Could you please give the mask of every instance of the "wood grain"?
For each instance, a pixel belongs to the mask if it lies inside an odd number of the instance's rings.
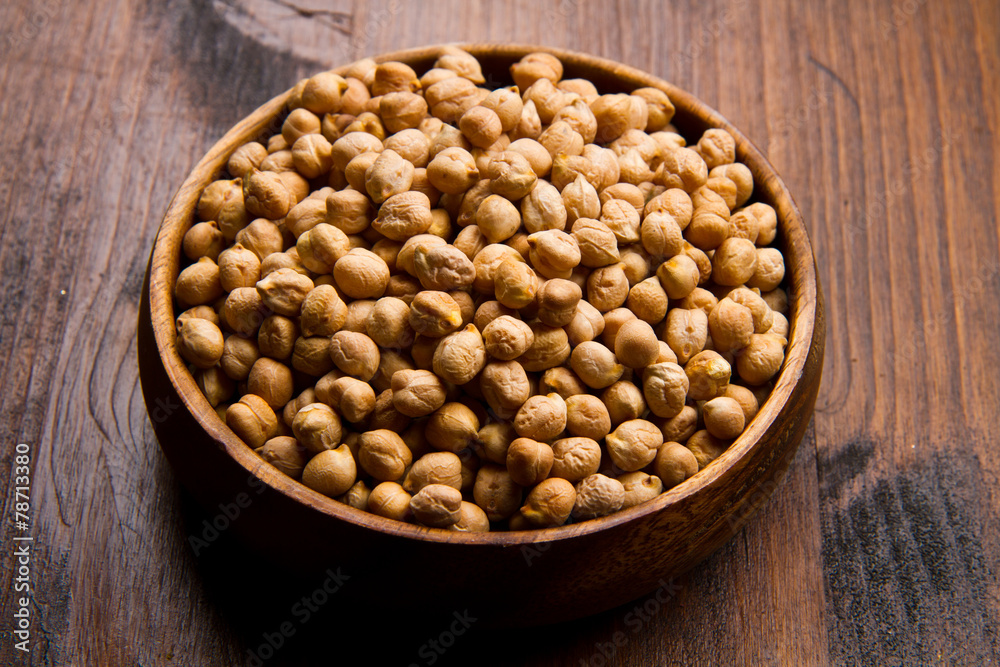
[[[14,664],[251,664],[248,654],[291,615],[294,600],[320,584],[257,571],[224,536],[196,558],[186,540],[204,518],[180,495],[152,434],[137,382],[134,329],[143,272],[153,236],[170,197],[199,156],[238,119],[300,77],[348,58],[446,41],[522,41],[576,49],[624,62],[672,81],[717,108],[767,153],[802,208],[815,248],[830,315],[824,378],[810,435],[767,508],[703,567],[672,583],[669,601],[644,618],[632,604],[583,621],[511,637],[470,629],[436,664],[982,664],[1000,659],[1000,451],[996,448],[1000,304],[1000,177],[995,156],[1000,154],[1000,12],[995,3],[899,1],[889,3],[720,0],[699,3],[617,2],[335,2],[310,16],[311,6],[262,0],[54,3],[0,5],[1,159],[0,164],[0,441],[4,457],[0,480],[9,480],[15,441],[31,444],[33,454],[34,618],[31,656],[13,655],[10,638],[11,568],[0,570],[2,662]],[[429,664],[421,649],[449,626],[446,618],[411,624],[412,618],[390,620],[401,629],[394,648],[364,639],[373,624],[349,618],[350,653],[377,664]],[[335,616],[307,623],[265,664],[304,664],[329,637]],[[238,567],[260,578],[260,590],[233,590],[218,575]],[[14,498],[6,490],[1,503],[6,521]]]

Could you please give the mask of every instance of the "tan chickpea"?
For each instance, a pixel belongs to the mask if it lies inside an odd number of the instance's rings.
[[[548,150],[540,143],[534,139],[525,137],[512,141],[506,150],[522,154],[528,161],[539,180],[549,174],[552,166],[552,157]],[[556,196],[560,195],[558,189],[555,189]]]
[[[527,195],[533,188],[537,178],[530,164],[521,153],[504,151],[493,157],[485,176],[490,179],[489,187],[492,192],[513,200],[517,200]]]
[[[544,324],[554,327],[562,327],[570,324],[576,314],[578,306],[582,298],[582,292],[579,286],[569,280],[553,279],[544,282],[538,290],[537,295],[538,317]]]
[[[351,301],[347,306],[347,314],[341,330],[350,332],[363,333],[366,335],[367,320],[376,302],[375,300],[363,299]]]
[[[371,490],[364,481],[357,481],[343,494],[336,499],[341,502],[356,509],[366,511],[368,506]]]
[[[449,244],[429,246],[418,245],[414,250],[413,260],[414,264],[414,272],[424,289],[439,291],[447,291],[465,288],[473,284],[476,274],[475,267],[465,254],[455,246]]]
[[[708,337],[708,318],[702,310],[689,310],[681,308],[673,308],[668,314],[666,322],[665,338],[667,343],[676,356],[678,363],[683,365],[692,357],[705,349]]]
[[[225,302],[221,312],[222,318],[228,328],[239,335],[245,337],[255,336],[266,314],[267,309],[264,305],[259,294],[255,288],[238,288],[230,293]]]
[[[385,348],[406,348],[412,345],[415,334],[409,322],[410,307],[401,299],[393,297],[384,297],[377,300],[366,321],[366,333],[378,345]]]
[[[669,188],[679,188],[690,194],[707,181],[708,169],[704,159],[694,150],[687,148],[676,148],[663,153],[662,161],[656,171],[654,178],[656,182]]]
[[[185,234],[182,242],[182,246],[185,256],[193,260],[197,260],[202,257],[207,257],[215,261],[225,246],[225,239],[216,221],[208,221],[195,223]]]
[[[249,375],[250,370],[260,355],[258,347],[254,340],[243,338],[237,334],[226,337],[219,363],[223,370],[230,379],[237,381],[245,381]]]
[[[390,276],[388,267],[382,258],[368,250],[360,248],[354,248],[338,260],[334,266],[333,274],[339,289],[350,297],[356,299],[367,299],[380,297],[385,292]]]
[[[572,512],[575,518],[583,520],[604,516],[618,511],[624,503],[625,495],[624,485],[616,479],[601,474],[595,473],[584,478],[576,484],[576,500]]]
[[[766,302],[756,291],[742,287],[730,291],[727,297],[733,301],[750,309],[753,320],[754,333],[769,333],[775,321],[775,315]],[[777,313],[777,317],[784,317]]]
[[[719,245],[712,258],[712,276],[718,285],[735,286],[743,285],[752,278],[757,267],[758,252],[754,245],[751,241],[740,238],[728,238]]]
[[[534,322],[529,325],[533,334],[533,340],[531,346],[518,360],[525,370],[531,372],[543,371],[558,366],[566,361],[570,355],[570,348],[566,332],[560,327],[552,327],[540,322]]]
[[[649,323],[640,319],[634,319],[624,324],[619,330],[615,340],[615,356],[626,366],[633,368],[642,368],[654,362],[659,352],[659,347],[657,337]]]
[[[521,437],[514,440],[508,449],[506,463],[507,469],[513,481],[520,486],[532,486],[539,483],[547,477],[553,464],[553,450],[549,445],[527,437]]]
[[[217,407],[230,399],[235,389],[235,383],[217,366],[195,372],[195,382],[206,398],[213,407]]]
[[[749,384],[758,386],[767,382],[777,374],[784,360],[784,338],[771,334],[752,334],[748,343],[738,356],[736,362],[737,370],[741,378]]]
[[[724,453],[728,445],[728,443],[712,436],[708,431],[703,429],[694,433],[688,440],[685,446],[694,454],[698,464],[698,469],[702,470],[710,463]]]
[[[610,456],[615,465],[628,472],[639,470],[652,462],[656,455],[657,450],[662,444],[662,434],[658,428],[650,422],[642,419],[634,419],[622,423],[606,437],[605,442]]]
[[[335,288],[329,285],[317,285],[304,299],[301,306],[299,323],[304,336],[331,336],[343,327],[347,317],[347,306],[339,296]]]
[[[325,223],[320,223],[299,235],[296,245],[302,264],[311,271],[322,274],[329,274],[338,260],[347,254],[350,249],[350,243],[346,234],[337,228]]]
[[[617,239],[613,231],[603,222],[587,218],[579,218],[573,223],[572,234],[578,245],[582,264],[587,267],[596,268],[607,266],[619,262],[620,256]]]
[[[647,121],[648,112],[644,101],[639,98],[624,94],[611,94],[600,96],[590,103],[590,108],[594,115],[597,122],[596,139],[603,143],[611,143],[629,129],[644,129]]]
[[[758,288],[763,292],[767,292],[776,289],[784,278],[785,272],[784,259],[780,251],[775,248],[759,248],[756,253],[757,257],[754,273],[746,282],[747,287]]]
[[[464,404],[456,402],[450,402],[443,405],[432,414],[428,420],[425,429],[425,435],[430,445],[436,449],[456,453],[460,452],[475,443],[478,439],[479,425],[479,420],[474,411]]]
[[[459,512],[459,520],[446,529],[456,532],[489,532],[490,528],[489,520],[485,512],[477,505],[470,502],[462,501]]]
[[[530,395],[530,386],[524,368],[516,361],[504,361],[487,363],[482,371],[482,376],[480,380],[480,387],[484,397],[492,410],[501,418],[511,418]]]
[[[704,405],[702,411],[705,427],[713,436],[723,440],[733,440],[743,431],[745,424],[745,416],[742,406],[734,399],[722,396],[707,401]]]
[[[699,463],[695,455],[686,447],[676,442],[666,442],[659,449],[653,462],[653,469],[656,475],[661,481],[664,489],[670,489],[696,474],[699,469]]]
[[[451,194],[461,194],[476,184],[480,176],[479,170],[472,155],[462,147],[448,147],[437,153],[427,166],[427,177],[431,184],[441,192]]]
[[[380,208],[377,217],[372,223],[372,228],[392,240],[403,242],[416,235],[425,233],[432,221],[431,206],[430,201],[426,194],[416,191],[410,191],[395,194],[386,199]]]
[[[314,287],[312,280],[293,269],[283,268],[269,274],[256,283],[256,289],[264,305],[276,313],[290,317],[299,315],[302,302]]]
[[[697,263],[686,255],[682,254],[673,257],[664,262],[657,270],[657,277],[669,298],[674,299],[682,299],[692,292],[698,285],[700,280],[700,274]]]
[[[174,293],[181,305],[187,307],[206,304],[216,300],[224,293],[220,280],[219,266],[210,258],[205,255],[196,262],[182,270],[178,276],[175,286]]]
[[[619,379],[624,371],[624,367],[617,360],[614,353],[602,344],[592,341],[588,341],[580,344],[572,350],[570,361],[571,367],[584,383],[593,388],[601,388],[608,387]]]
[[[484,367],[486,360],[486,352],[482,337],[475,325],[470,324],[462,329],[448,335],[443,338],[434,353],[433,360],[433,369],[436,374],[448,382],[459,385],[463,385],[469,382]]]
[[[670,418],[678,414],[684,406],[689,386],[689,381],[683,369],[675,363],[666,362],[649,366],[646,370],[643,380],[643,394],[650,409],[656,416]]]
[[[731,365],[718,352],[707,350],[694,356],[686,363],[685,372],[689,381],[689,388],[688,395],[693,400],[708,400],[724,394],[731,378]]]
[[[573,371],[565,366],[558,366],[544,370],[539,382],[538,393],[555,393],[566,399],[571,396],[588,393],[588,387],[577,377]]]
[[[227,171],[235,178],[242,178],[254,168],[259,168],[261,162],[267,155],[267,150],[263,145],[258,142],[249,142],[236,149],[227,162]]]
[[[412,462],[412,454],[398,434],[388,429],[379,429],[362,433],[360,437],[360,447],[358,457],[358,462],[363,470],[378,481],[395,481],[401,478],[404,472]]]
[[[247,379],[247,391],[261,397],[274,409],[281,408],[291,397],[293,389],[293,382],[291,370],[285,364],[266,357],[260,357],[253,365]]]
[[[570,225],[580,218],[595,219],[599,217],[602,205],[596,189],[583,175],[579,175],[573,182],[565,186],[562,190],[562,198],[567,214],[567,221]]]
[[[522,89],[527,89],[539,79],[547,79],[551,83],[557,82],[562,78],[563,70],[562,63],[553,55],[536,51],[525,56],[517,63],[510,66],[511,75],[518,87]]]
[[[330,449],[317,453],[306,465],[302,473],[302,482],[310,488],[330,497],[335,497],[345,493],[354,485],[357,472],[355,461],[349,448],[345,445],[341,445],[335,449]]]
[[[273,409],[261,398],[253,394],[244,394],[239,400],[228,407],[225,419],[227,425],[251,448],[257,448],[263,446],[266,441],[278,434],[278,421]]]
[[[612,426],[616,426],[624,422],[641,417],[647,408],[641,389],[631,382],[624,380],[619,380],[603,391],[601,395],[601,399],[607,409]]]
[[[494,288],[496,299],[502,304],[511,308],[522,308],[534,301],[539,282],[539,279],[531,267],[522,261],[516,261],[512,258],[507,258],[500,262],[495,271]]]
[[[532,396],[522,405],[514,419],[514,427],[519,436],[530,438],[541,441],[549,441],[554,439],[566,428],[567,418],[567,404],[559,394],[551,393],[549,394]]]
[[[517,231],[521,224],[521,216],[516,207],[507,199],[498,195],[490,195],[479,204],[475,217],[476,223],[483,234],[490,243],[499,243],[509,238]]]
[[[685,405],[678,414],[673,417],[665,419],[659,419],[655,422],[659,427],[664,437],[664,442],[685,442],[694,434],[698,427],[699,417],[697,409],[693,406]]]
[[[661,494],[664,486],[658,476],[639,471],[621,474],[617,479],[623,485],[624,493],[622,509],[630,508],[653,499]]]
[[[334,410],[324,403],[315,403],[302,407],[295,415],[292,425],[292,430],[299,443],[309,451],[315,454],[325,450],[335,449],[340,443],[343,433],[340,418]]]
[[[260,353],[265,356],[281,361],[286,361],[291,356],[296,339],[299,335],[299,328],[297,322],[293,319],[278,315],[273,315],[266,318],[260,328],[257,339]]]
[[[705,131],[695,149],[704,160],[709,169],[735,162],[735,140],[726,130],[714,128]]]
[[[510,474],[504,466],[492,464],[486,464],[481,467],[477,473],[473,494],[476,504],[484,510],[490,521],[500,521],[508,518],[517,512],[522,498],[522,488],[511,479]]]
[[[626,304],[628,308],[640,319],[651,325],[655,325],[662,321],[667,314],[669,303],[667,294],[663,289],[658,278],[652,277],[637,283],[630,289]]]
[[[751,421],[758,411],[759,407],[758,402],[753,392],[747,388],[736,384],[728,384],[723,395],[736,401],[740,406],[744,414],[744,420],[747,425]]]
[[[349,190],[344,190],[339,192],[334,192],[326,196],[325,221],[347,234],[358,234],[368,228],[374,216],[374,210],[370,200],[360,192]]]
[[[641,242],[645,250],[655,257],[663,257],[670,258],[682,252],[684,239],[682,230],[673,216],[666,213],[655,212],[646,215],[641,224],[640,231]]]
[[[352,423],[359,423],[366,419],[374,410],[376,399],[375,392],[368,383],[351,377],[343,377],[334,382],[332,392],[332,406],[336,408],[343,418]]]
[[[177,345],[178,351],[185,360],[199,368],[207,369],[216,365],[223,355],[225,342],[222,332],[218,326],[209,320],[198,318],[190,318],[179,322],[178,326]]]
[[[458,303],[448,293],[440,291],[426,290],[417,293],[410,304],[407,315],[410,327],[419,334],[435,338],[439,338],[458,329],[462,324],[462,314]]]
[[[587,299],[598,311],[605,312],[618,308],[624,304],[629,292],[629,285],[622,263],[617,263],[612,265],[594,269],[587,278]]]
[[[398,411],[409,417],[422,417],[430,414],[442,406],[446,398],[446,389],[440,378],[430,371],[402,369],[393,373],[391,377],[391,384],[393,404]]]
[[[506,466],[507,452],[511,443],[518,437],[512,423],[504,421],[495,421],[482,427],[477,435],[476,450],[482,460]]]
[[[513,317],[504,315],[492,320],[483,330],[482,335],[486,351],[492,357],[502,360],[512,360],[522,355],[531,347],[534,340],[533,330],[524,322]]]
[[[416,521],[426,526],[438,528],[446,528],[458,522],[461,516],[462,495],[460,491],[449,486],[438,484],[429,484],[416,493],[410,500],[409,507]]]
[[[565,328],[571,345],[576,346],[583,342],[596,339],[603,332],[605,325],[605,320],[601,313],[588,302],[581,300],[577,305],[575,313],[569,324]]]
[[[263,446],[254,450],[260,457],[293,479],[300,479],[304,468],[308,461],[305,449],[298,444],[294,437],[286,436],[276,436],[265,442]]]
[[[370,430],[386,429],[400,434],[410,427],[412,422],[411,418],[398,411],[393,402],[393,393],[391,389],[385,388],[377,395],[375,408],[368,421],[367,426]],[[377,386],[373,384],[377,392],[381,384]]]
[[[611,431],[612,423],[608,408],[602,400],[595,396],[588,394],[580,394],[571,396],[566,399],[567,413],[566,429],[573,435],[598,441],[603,439]]]
[[[243,246],[252,252],[261,260],[274,253],[281,252],[284,246],[284,241],[282,229],[272,221],[261,218],[251,222],[248,226],[236,233],[235,242]]]
[[[626,308],[618,308],[604,313],[604,327],[601,339],[604,344],[610,349],[614,349],[618,333],[623,326],[628,322],[637,319],[634,313]]]
[[[461,489],[462,481],[462,467],[460,458],[454,453],[449,451],[428,452],[415,461],[408,471],[402,486],[409,493],[416,493],[425,487],[432,484],[439,484],[449,486],[457,490]]]
[[[650,273],[650,264],[654,259],[638,244],[632,244],[623,247],[621,250],[621,263],[630,288],[649,277]]]
[[[269,171],[252,170],[244,180],[243,185],[243,199],[247,212],[254,216],[275,220],[284,216],[295,202],[279,174]]]
[[[734,352],[747,346],[754,331],[753,317],[750,309],[733,301],[727,297],[720,300],[717,306],[713,309],[708,318],[709,328],[715,348],[721,352]]]
[[[395,481],[384,481],[374,487],[369,495],[367,509],[373,514],[400,521],[404,521],[411,515],[410,506],[411,496]]]
[[[521,513],[528,523],[537,527],[548,527],[562,525],[569,517],[576,501],[576,492],[574,486],[566,480],[559,478],[547,478],[537,485],[530,491],[524,505],[521,509]]]
[[[380,353],[378,347],[367,335],[350,331],[340,331],[331,336],[330,356],[336,366],[343,372],[364,381],[369,381],[375,374],[380,364]]]
[[[611,199],[602,206],[600,221],[606,225],[613,232],[619,245],[639,242],[641,238],[640,231],[641,227],[639,215],[631,204],[623,200]]]
[[[547,278],[568,278],[575,267],[581,263],[581,253],[577,240],[571,235],[559,230],[551,229],[530,234],[527,238],[530,262],[537,271]]]

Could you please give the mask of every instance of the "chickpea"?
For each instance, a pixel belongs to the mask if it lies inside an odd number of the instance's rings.
[[[711,169],[723,165],[733,163],[735,159],[735,139],[724,129],[713,128],[705,131],[695,149],[705,162],[707,167]]]
[[[580,287],[571,281],[559,279],[553,279],[543,282],[537,293],[538,317],[547,326],[560,327],[569,325],[575,316],[582,297],[582,291]]]
[[[507,453],[511,443],[518,437],[512,423],[499,421],[490,423],[482,427],[477,436],[477,451],[483,460],[505,466]]]
[[[222,318],[228,328],[240,336],[247,337],[255,336],[266,315],[267,309],[264,305],[258,292],[255,288],[238,288],[230,293],[226,300],[222,309]]]
[[[655,325],[662,321],[667,314],[669,304],[668,297],[657,277],[651,277],[637,283],[630,289],[626,304],[628,308],[640,319],[651,325]]]
[[[753,317],[750,309],[728,298],[721,299],[718,304],[711,312],[708,318],[708,323],[713,342],[717,350],[724,352],[734,352],[748,346],[754,330]]]
[[[223,351],[219,361],[220,366],[229,378],[235,381],[245,381],[249,375],[251,368],[260,355],[257,344],[254,340],[243,338],[237,335],[227,336],[223,346]]]
[[[292,353],[296,339],[299,335],[299,329],[295,320],[279,315],[272,315],[264,320],[258,333],[258,349],[262,355],[281,361],[287,361]]]
[[[627,509],[656,498],[664,490],[660,477],[639,471],[622,474],[617,478],[622,484],[625,492],[621,509]]]
[[[252,448],[262,447],[266,441],[278,434],[278,421],[273,409],[261,398],[253,394],[244,394],[239,400],[228,407],[225,418],[226,423],[236,434],[243,441]]]
[[[359,423],[363,421],[374,411],[376,400],[375,392],[368,383],[351,377],[343,377],[336,380],[333,384],[330,404],[337,409],[344,419],[352,423]]]
[[[664,489],[670,489],[696,474],[699,470],[699,463],[694,453],[686,447],[676,442],[665,442],[659,449],[653,462],[653,468],[656,475],[661,481]]]
[[[385,261],[377,255],[368,250],[360,248],[354,248],[336,262],[333,274],[339,289],[353,299],[363,299],[378,298],[383,295],[388,284],[390,273]]]
[[[385,348],[405,348],[412,345],[415,334],[409,322],[410,307],[401,299],[393,297],[384,297],[375,302],[366,322],[366,331],[369,337],[378,345]]]
[[[476,413],[466,405],[456,402],[450,402],[443,405],[430,416],[425,427],[425,435],[430,445],[436,449],[456,453],[460,452],[477,442],[480,423]]]
[[[533,301],[538,287],[539,280],[532,268],[522,261],[518,261],[508,257],[501,261],[495,271],[494,287],[496,299],[502,304],[511,308],[523,308]]]
[[[473,494],[476,504],[484,510],[490,521],[499,521],[509,518],[517,512],[522,498],[522,488],[513,481],[506,467],[493,464],[485,464],[477,472]]]
[[[532,329],[524,322],[511,316],[503,315],[490,322],[483,330],[482,335],[486,352],[492,357],[502,360],[510,360],[515,359],[525,353],[533,345],[534,337]]]
[[[300,479],[308,460],[305,449],[298,444],[294,437],[284,436],[276,436],[265,442],[263,446],[254,450],[260,457],[293,479]]]
[[[220,281],[220,274],[218,265],[209,257],[203,256],[198,261],[181,271],[177,279],[174,292],[180,304],[187,307],[207,304],[219,298],[224,291]]]
[[[777,374],[784,361],[784,339],[773,334],[752,334],[747,344],[737,357],[736,364],[739,375],[746,383],[758,386],[767,382]]]
[[[593,270],[587,278],[587,300],[597,309],[602,312],[606,312],[622,306],[626,301],[629,291],[629,284],[622,264],[618,263],[608,266],[604,266]]]
[[[745,416],[742,406],[734,399],[722,396],[707,401],[704,405],[702,411],[706,429],[714,436],[723,440],[733,440],[743,431],[745,424]]]
[[[477,505],[473,503],[462,501],[459,513],[459,519],[456,523],[449,526],[448,530],[459,532],[489,532],[490,527],[488,518],[485,512]]]
[[[480,388],[484,397],[492,410],[501,418],[509,418],[513,416],[524,402],[530,395],[530,386],[524,368],[516,361],[490,362],[483,367]]]
[[[414,297],[409,307],[408,320],[410,327],[419,334],[435,338],[439,338],[458,329],[462,324],[462,316],[460,308],[455,299],[446,292],[428,290],[418,292]]]
[[[612,426],[616,426],[624,422],[641,417],[647,408],[642,391],[632,382],[620,380],[609,387],[602,392],[601,399],[606,406]]]
[[[282,408],[287,401],[291,399],[293,388],[293,381],[291,371],[287,366],[278,361],[265,357],[261,357],[254,363],[247,380],[247,391],[262,397],[273,409]]]
[[[435,350],[432,363],[434,372],[446,381],[453,384],[462,385],[467,383],[482,370],[486,362],[486,351],[482,336],[474,325],[470,324],[460,330],[445,336]]]
[[[506,463],[507,468],[513,481],[520,486],[532,486],[539,483],[547,477],[553,464],[554,457],[552,448],[547,444],[525,437],[521,437],[514,440],[508,449]]]
[[[706,350],[692,357],[685,366],[685,372],[689,381],[689,387],[688,396],[693,400],[708,400],[724,394],[729,383],[731,375],[731,365],[718,352]]]
[[[704,159],[694,150],[687,148],[675,148],[663,153],[661,162],[654,175],[654,181],[669,188],[677,188],[689,193],[693,192],[707,181],[708,169]]]
[[[410,499],[409,507],[416,521],[426,526],[438,528],[446,528],[458,522],[461,516],[462,495],[460,491],[449,486],[438,484],[431,484],[424,487]]]
[[[177,345],[178,351],[185,360],[202,369],[207,369],[216,365],[223,356],[225,340],[221,331],[218,326],[209,320],[197,318],[191,318],[179,322],[178,326]]]
[[[369,496],[367,508],[369,512],[388,518],[404,522],[411,514],[410,505],[411,496],[397,483],[393,481],[384,481],[373,488]]]
[[[489,195],[479,205],[475,215],[476,223],[483,234],[490,243],[499,243],[509,238],[517,231],[521,224],[521,217],[517,208],[508,200],[498,195]]]
[[[528,194],[534,186],[537,178],[530,164],[524,156],[519,153],[510,151],[504,151],[493,157],[486,172],[487,178],[490,179],[489,187],[492,192],[505,197],[513,201],[520,199]]]
[[[344,190],[337,192],[332,192],[326,198],[325,221],[347,234],[356,234],[365,231],[372,221],[375,213],[371,202],[363,193],[352,190]],[[290,218],[297,209],[307,202],[303,202],[289,213]],[[286,223],[294,231],[295,227],[289,224],[287,217]],[[319,204],[313,204],[309,206],[315,206],[321,211]]]
[[[669,418],[676,416],[684,406],[689,387],[689,380],[683,369],[677,364],[666,362],[649,366],[646,370],[643,380],[643,394],[650,409],[656,416]]]
[[[252,170],[244,180],[243,185],[243,199],[247,212],[254,216],[275,220],[283,217],[295,203],[285,184],[277,173],[269,171]]]
[[[531,346],[518,360],[525,370],[531,372],[543,371],[564,363],[570,355],[570,348],[566,332],[561,327],[552,327],[539,322],[529,325],[533,334],[533,340]]]
[[[424,289],[439,291],[446,291],[465,288],[471,286],[476,275],[475,267],[472,262],[463,252],[453,245],[446,244],[442,245],[425,246],[419,245],[415,247],[413,256],[414,270]]]
[[[565,479],[557,478],[548,478],[536,485],[529,493],[524,505],[521,509],[521,514],[530,525],[537,527],[548,527],[562,525],[569,518],[576,501],[576,492],[574,486]]]
[[[747,425],[756,414],[759,408],[757,400],[753,392],[746,388],[735,384],[728,384],[723,395],[729,398],[736,400],[739,404],[744,414],[744,420]]]
[[[195,223],[184,235],[182,246],[185,256],[193,260],[197,260],[204,256],[215,261],[225,246],[225,239],[216,221]]]
[[[625,492],[624,485],[616,479],[596,473],[588,476],[576,484],[576,499],[572,512],[573,517],[583,520],[605,516],[621,509],[625,498]]]
[[[567,214],[567,222],[571,224],[580,218],[595,219],[599,217],[602,206],[596,188],[582,175],[580,175],[562,189],[562,198]]]
[[[460,194],[465,192],[478,182],[480,173],[473,156],[464,148],[457,146],[451,146],[443,149],[435,154],[427,167],[427,177],[431,184],[441,192],[451,194]]]
[[[541,441],[549,441],[554,439],[565,430],[567,422],[567,404],[559,394],[551,393],[544,396],[540,395],[532,396],[522,405],[514,419],[514,426],[518,435],[527,438],[531,438]]]
[[[361,434],[358,462],[363,470],[378,481],[395,481],[401,478],[404,472],[412,462],[412,456],[410,451],[397,433],[387,429],[379,429],[365,432]]]
[[[705,348],[708,337],[708,318],[702,310],[688,310],[681,308],[674,308],[668,314],[666,324],[665,338],[667,343],[676,356],[678,363],[682,365]]]
[[[724,453],[729,443],[720,440],[711,435],[707,430],[701,430],[694,433],[688,440],[685,446],[691,451],[697,461],[699,470],[703,469],[710,463]]]
[[[598,441],[603,439],[610,432],[612,425],[609,409],[603,401],[597,397],[589,394],[578,394],[566,398],[567,414],[567,420],[566,427],[570,434]]]
[[[636,319],[628,321],[620,328],[615,339],[615,356],[626,366],[633,368],[642,368],[653,363],[659,354],[658,340],[651,325],[642,319]]]
[[[416,493],[428,485],[435,484],[445,485],[460,490],[462,485],[462,468],[461,461],[455,453],[447,451],[425,453],[415,461],[408,471],[402,486],[409,493]]]
[[[605,320],[601,313],[588,302],[581,300],[577,305],[575,313],[569,324],[565,327],[570,343],[575,346],[583,342],[593,340],[603,332],[605,325]]]
[[[671,418],[656,420],[664,437],[664,442],[685,442],[694,434],[697,429],[699,418],[698,412],[696,408],[689,405],[685,405],[678,414]]]
[[[380,353],[376,344],[366,335],[350,331],[340,331],[331,336],[330,356],[336,366],[343,372],[366,382],[373,378],[380,364]]]
[[[432,221],[430,201],[426,194],[416,191],[408,191],[395,194],[387,198],[380,208],[377,217],[372,223],[372,228],[392,240],[402,242],[416,235],[425,233]]]
[[[544,371],[541,378],[538,389],[540,393],[557,393],[565,399],[578,394],[586,394],[588,390],[587,386],[574,374],[572,370],[564,366],[557,366]]]
[[[570,363],[571,367],[584,383],[593,388],[602,388],[610,386],[619,379],[624,371],[624,367],[617,360],[613,352],[602,344],[592,341],[582,343],[572,350]]]
[[[358,481],[348,489],[349,490],[336,499],[349,506],[359,510],[367,510],[371,489],[366,485],[364,481]]]
[[[610,199],[602,206],[600,221],[606,225],[613,232],[619,245],[639,242],[641,238],[640,231],[641,227],[639,215],[633,206],[627,202],[615,199]]]
[[[616,236],[604,222],[587,218],[579,218],[573,223],[572,234],[578,245],[582,264],[587,267],[596,268],[607,266],[616,263],[621,259]]]
[[[760,248],[756,251],[757,257],[754,273],[746,282],[746,286],[766,292],[776,289],[784,278],[785,272],[784,259],[780,251],[775,248]]]
[[[604,313],[604,328],[602,334],[602,342],[611,349],[614,349],[619,331],[627,323],[633,320],[637,319],[634,313],[626,308],[618,308]]]
[[[392,398],[394,407],[401,413],[409,417],[422,417],[430,414],[442,406],[446,398],[446,388],[439,377],[430,371],[402,369],[392,373],[391,380]]]

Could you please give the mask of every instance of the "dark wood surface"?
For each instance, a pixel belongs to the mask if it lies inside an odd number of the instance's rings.
[[[1000,427],[1000,333],[1000,177],[995,155],[1000,154],[1000,8],[992,2],[689,2],[314,2],[267,0],[59,3],[46,0],[0,6],[0,299],[0,470],[5,546],[0,579],[2,664],[113,665],[250,665],[287,630],[267,664],[530,664],[534,665],[769,664],[983,664],[1000,659]],[[216,515],[202,513],[178,487],[156,443],[138,383],[134,329],[143,274],[157,225],[174,191],[195,162],[232,124],[301,76],[358,57],[420,44],[485,40],[532,42],[592,52],[663,76],[721,111],[767,154],[796,198],[812,236],[827,302],[827,353],[816,414],[793,466],[768,505],[725,547],[692,574],[664,583],[658,594],[583,621],[547,628],[498,633],[422,613],[419,599],[407,615],[337,608],[335,594],[307,618],[297,601],[325,584],[264,567],[222,535],[196,554],[187,541]],[[32,628],[30,657],[13,650],[14,444],[31,448]],[[168,403],[152,419],[169,418]]]

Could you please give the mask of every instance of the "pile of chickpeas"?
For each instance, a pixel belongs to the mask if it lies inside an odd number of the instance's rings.
[[[228,175],[206,186],[182,248],[189,262],[176,279],[177,347],[207,398],[232,430],[265,461],[323,495],[384,517],[452,531],[526,530],[601,517],[646,501],[692,477],[721,455],[754,417],[783,362],[789,327],[782,252],[775,248],[776,213],[767,203],[751,203],[754,185],[750,169],[736,161],[734,138],[723,129],[708,129],[692,145],[670,124],[675,109],[663,90],[642,87],[629,94],[600,94],[590,81],[563,77],[562,63],[549,53],[531,53],[509,68],[515,85],[489,91],[476,58],[449,46],[422,75],[402,62],[357,61],[343,76],[326,71],[296,84],[279,134],[240,146],[228,160]]]

